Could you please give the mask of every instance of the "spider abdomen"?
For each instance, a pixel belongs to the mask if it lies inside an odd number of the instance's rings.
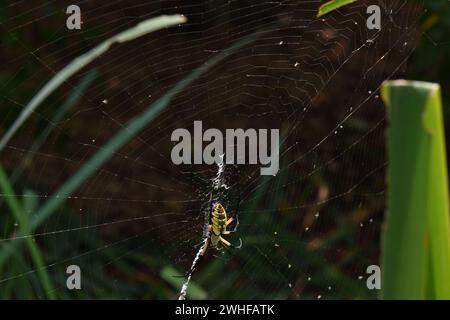
[[[212,223],[212,233],[217,236],[221,234],[226,230],[227,214],[224,208],[220,203],[216,203],[213,208],[212,213],[211,221]]]

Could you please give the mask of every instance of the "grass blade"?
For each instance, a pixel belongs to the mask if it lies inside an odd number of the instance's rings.
[[[447,165],[445,148],[443,119],[439,85],[435,84],[399,80],[385,83],[382,90],[382,96],[388,107],[390,122],[388,151],[390,164],[388,174],[389,197],[383,248],[383,297],[387,299],[450,299],[450,233]]]
[[[165,15],[145,20],[134,27],[126,30],[106,40],[86,53],[78,57],[60,71],[39,91],[25,107],[13,124],[0,140],[0,153],[15,133],[39,105],[56,89],[63,83],[77,72],[86,66],[91,62],[107,51],[113,44],[126,42],[137,38],[154,31],[171,26],[186,22],[186,18],[181,15],[172,15],[168,16]]]
[[[0,166],[0,189],[3,194],[11,196],[6,196],[6,202],[14,218],[18,223],[22,231],[26,233],[30,232],[29,222],[26,216],[22,206],[14,195],[15,194],[4,171],[2,166]],[[26,240],[26,244],[28,248],[35,266],[36,270],[44,291],[48,299],[54,299],[55,297],[53,287],[45,265],[45,263],[41,252],[35,241],[29,236]]]
[[[356,1],[357,0],[332,0],[320,6],[317,16],[318,17],[320,17],[344,6],[352,3]]]

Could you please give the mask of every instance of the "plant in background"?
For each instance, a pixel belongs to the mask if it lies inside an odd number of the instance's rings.
[[[383,299],[450,299],[450,243],[449,196],[444,125],[440,88],[437,84],[399,80],[385,83],[382,90],[382,95],[387,105],[390,122],[388,145],[389,158],[388,189],[389,196],[383,247]],[[316,17],[320,17],[357,0],[332,0],[322,5]]]
[[[337,9],[344,6],[352,3],[356,1],[357,0],[331,0],[333,1],[329,1],[322,5],[320,7],[317,14],[317,17],[320,17]]]
[[[388,142],[389,163],[388,176],[388,206],[383,247],[383,299],[450,299],[450,246],[449,195],[443,117],[439,84],[399,80],[387,82],[382,89],[382,97],[387,105],[390,123]]]

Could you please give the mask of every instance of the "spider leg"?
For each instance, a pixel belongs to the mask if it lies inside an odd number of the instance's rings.
[[[231,243],[226,240],[222,237],[220,235],[219,239],[224,246],[226,247],[230,247],[232,246]]]
[[[199,255],[201,257],[205,256],[203,255],[205,254],[210,242],[210,238],[208,238],[205,243]]]
[[[236,246],[232,244],[226,240],[221,237],[219,239],[223,249],[225,249],[224,251],[229,253],[233,251],[235,249],[240,249],[242,246],[242,241],[240,237],[239,240],[240,242],[238,246]]]
[[[242,247],[242,240],[243,239],[239,238],[240,244],[238,246],[234,246],[234,248],[239,249],[243,248]]]
[[[232,229],[234,230],[228,230],[226,231],[227,233],[224,232],[223,234],[227,234],[236,232],[239,225],[239,221],[236,216],[236,219],[232,217],[231,217],[226,221],[225,225],[227,226],[229,225],[234,221],[236,221],[236,224],[234,228]]]
[[[242,243],[243,243],[241,238],[239,238],[239,245],[236,245],[238,246],[232,244],[228,241],[221,237],[220,236],[220,240],[224,247],[224,248],[229,249],[231,248],[236,249],[241,249],[242,247]],[[226,233],[222,233],[225,234],[229,234],[230,232]]]

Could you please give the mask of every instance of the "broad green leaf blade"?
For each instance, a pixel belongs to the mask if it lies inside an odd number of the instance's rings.
[[[354,2],[357,0],[332,0],[320,6],[317,16],[318,17],[320,17],[333,11],[339,8]]]
[[[186,18],[181,15],[165,15],[145,20],[134,27],[126,30],[106,40],[83,55],[79,56],[60,71],[39,91],[25,107],[13,124],[0,140],[0,153],[15,133],[23,124],[38,106],[56,89],[63,83],[77,72],[86,66],[91,62],[107,51],[113,44],[126,42],[137,38],[157,30],[186,22]]]
[[[399,80],[388,82],[383,86],[382,95],[388,109],[390,123],[388,148],[389,158],[388,180],[389,196],[383,247],[383,299],[450,299],[450,234],[447,163],[446,159],[442,110],[439,85],[435,84]]]
[[[430,184],[427,190],[428,208],[428,225],[429,231],[431,272],[430,279],[432,282],[428,287],[435,290],[431,298],[438,299],[450,299],[450,244],[449,193],[445,138],[445,134],[440,87],[437,85],[431,88],[430,97],[424,116],[424,126],[425,130],[430,136],[430,142],[428,158],[429,162],[429,178]]]

